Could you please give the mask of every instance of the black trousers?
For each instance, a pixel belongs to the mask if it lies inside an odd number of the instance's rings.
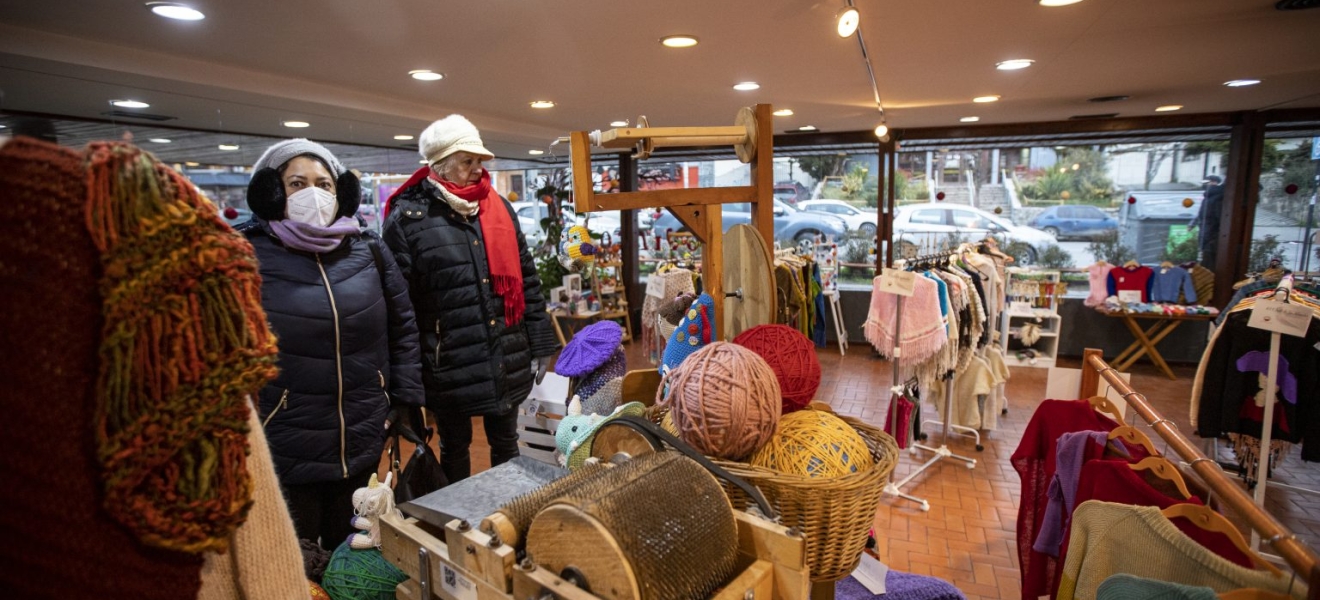
[[[441,447],[440,460],[443,472],[451,484],[469,477],[471,473],[470,448],[473,430],[471,418],[455,411],[440,411],[435,414]],[[518,407],[505,414],[481,416],[487,441],[490,447],[490,461],[492,467],[502,464],[519,455],[517,427]]]
[[[366,486],[370,471],[341,480],[297,485],[283,485],[284,495],[299,538],[318,542],[322,548],[332,552],[355,531],[350,522],[354,515],[352,497],[354,490]]]

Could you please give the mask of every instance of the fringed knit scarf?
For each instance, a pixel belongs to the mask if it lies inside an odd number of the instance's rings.
[[[246,468],[248,397],[275,375],[276,344],[260,304],[260,280],[252,246],[220,220],[214,207],[181,176],[136,147],[118,143],[95,143],[88,147],[86,225],[101,256],[104,329],[101,342],[94,431],[97,458],[103,468],[104,509],[145,544],[185,552],[226,551],[231,533],[242,523],[252,502],[253,482]]]

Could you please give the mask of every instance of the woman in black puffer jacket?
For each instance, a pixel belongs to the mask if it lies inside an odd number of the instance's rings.
[[[417,329],[405,280],[383,242],[360,232],[355,217],[360,198],[359,182],[327,149],[301,138],[275,144],[257,161],[247,195],[255,218],[240,228],[255,248],[262,279],[262,305],[278,338],[280,375],[260,392],[259,411],[299,538],[318,541],[331,551],[352,533],[352,492],[365,484],[380,462],[391,408],[423,405]]]
[[[476,128],[462,116],[454,115],[433,123],[420,137],[420,150],[429,165],[413,175],[393,196],[383,235],[408,280],[419,326],[427,407],[436,413],[441,443],[441,465],[450,483],[466,478],[470,473],[471,416],[482,416],[493,467],[517,456],[517,406],[529,396],[535,376],[559,347],[541,292],[538,275],[512,207],[490,188],[490,176],[480,164],[494,156],[483,146]]]

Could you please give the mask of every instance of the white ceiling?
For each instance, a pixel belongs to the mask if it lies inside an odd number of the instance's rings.
[[[738,107],[763,102],[794,109],[796,115],[775,120],[777,132],[811,124],[825,131],[869,130],[877,123],[870,87],[856,42],[834,35],[834,16],[844,1],[762,0],[557,0],[181,0],[208,15],[200,22],[171,21],[151,14],[140,0],[0,0],[0,109],[99,118],[112,98],[135,98],[152,104],[145,112],[178,117],[163,125],[394,146],[393,134],[416,134],[432,120],[457,111],[474,120],[497,155],[519,159],[571,130],[607,128],[609,121],[647,115],[653,125],[731,125]],[[1183,104],[1187,113],[1320,106],[1320,9],[1280,12],[1271,0],[1089,0],[1062,8],[1044,8],[1032,0],[856,0],[891,127],[954,126],[962,116],[979,115],[982,124],[1062,120],[1075,115],[1116,112],[1123,116],[1149,116],[1159,104]],[[659,37],[683,33],[701,38],[696,48],[677,50],[661,47]],[[1010,58],[1034,58],[1035,66],[1018,72],[996,71],[993,63]],[[447,75],[441,82],[418,82],[406,76],[411,69],[433,69]],[[1221,84],[1237,77],[1262,79],[1258,86],[1230,89]],[[1092,105],[1088,97],[1129,94],[1127,101]],[[732,84],[749,79],[763,86],[755,92],[734,92]],[[539,98],[559,103],[551,110],[533,110],[527,104]],[[280,124],[289,119],[310,121],[313,127],[294,131]],[[1001,94],[998,104],[972,104],[972,96]]]

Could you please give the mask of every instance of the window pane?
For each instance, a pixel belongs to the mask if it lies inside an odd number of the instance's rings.
[[[925,209],[914,212],[911,218],[911,222],[915,223],[940,225],[944,224],[943,210],[937,209]]]

